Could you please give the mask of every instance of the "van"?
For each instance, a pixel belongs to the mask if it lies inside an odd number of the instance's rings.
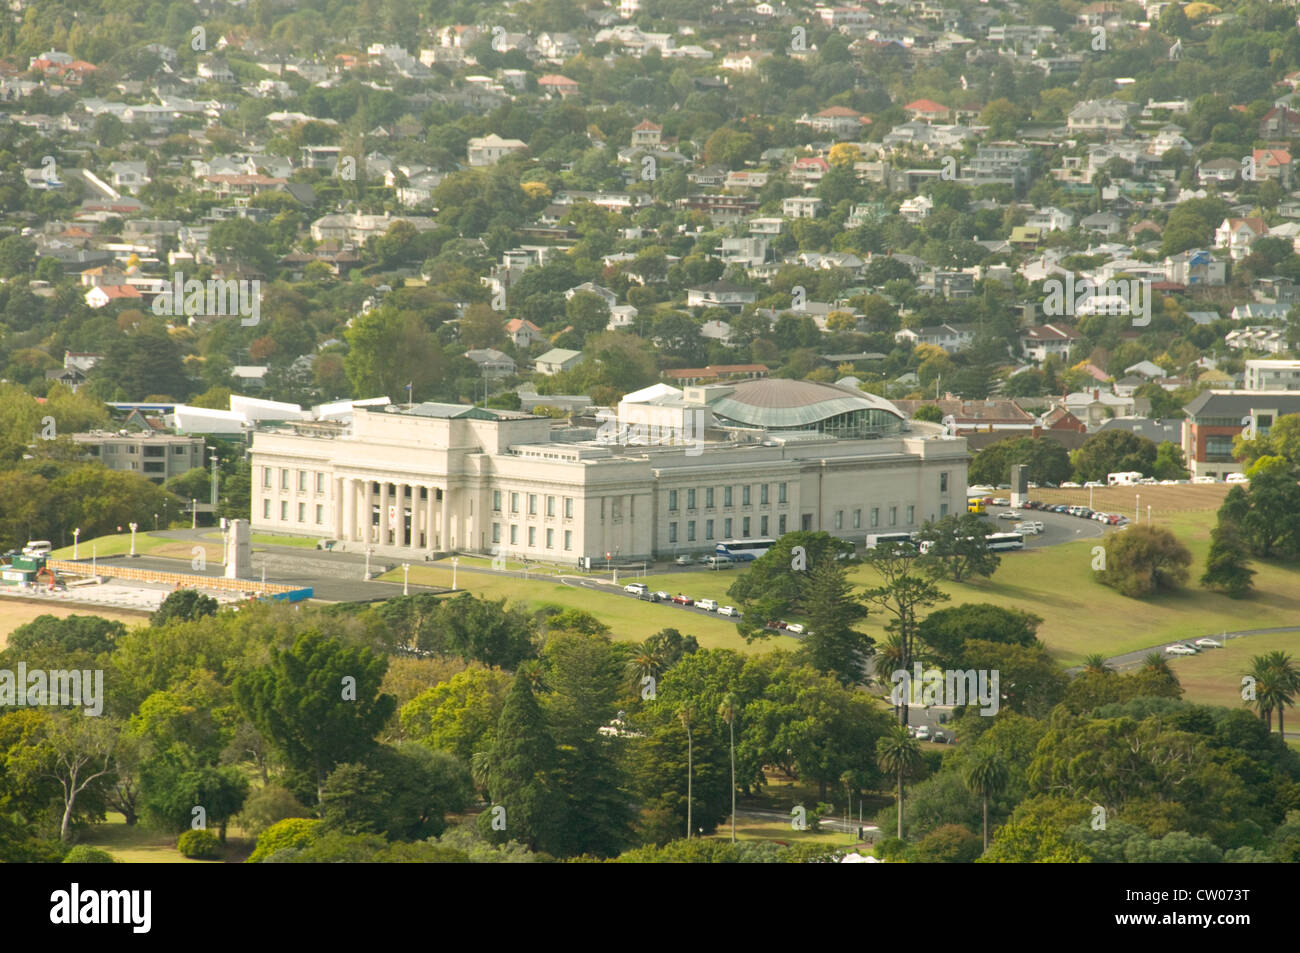
[[[1235,484],[1248,484],[1250,481],[1248,477],[1243,473],[1228,473],[1224,479],[1224,483]]]
[[[730,568],[733,562],[730,556],[718,554],[708,556],[705,562],[710,568],[717,569],[723,569]]]
[[[37,556],[44,556],[52,552],[53,547],[51,542],[47,540],[36,540],[34,541],[28,541],[24,546],[22,551],[24,555]]]
[[[715,600],[709,599],[701,599],[696,602],[696,607],[708,611],[716,611],[718,608],[718,604]]]

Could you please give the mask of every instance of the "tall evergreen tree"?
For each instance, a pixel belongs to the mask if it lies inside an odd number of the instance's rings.
[[[1211,535],[1211,543],[1206,562],[1206,569],[1200,581],[1203,586],[1221,591],[1233,598],[1241,598],[1252,592],[1254,571],[1247,566],[1249,554],[1241,534],[1233,523],[1220,520]]]
[[[830,673],[846,684],[853,684],[864,680],[865,659],[875,641],[853,629],[853,624],[867,615],[867,609],[855,596],[844,566],[836,560],[823,560],[811,568],[804,595],[808,631],[803,640],[803,653],[810,663],[820,671]]]

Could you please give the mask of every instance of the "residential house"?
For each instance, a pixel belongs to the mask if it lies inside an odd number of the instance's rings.
[[[1049,357],[1054,355],[1067,362],[1071,350],[1082,338],[1081,334],[1073,328],[1062,324],[1048,324],[1024,329],[1020,333],[1021,352],[1028,358],[1040,363]]]
[[[903,328],[894,335],[895,342],[914,345],[921,344],[930,344],[941,348],[948,353],[955,353],[967,347],[973,342],[975,334],[973,328],[968,325],[940,324],[942,325],[916,328]]]
[[[934,123],[948,123],[951,116],[951,109],[944,105],[928,99],[918,99],[907,104],[903,107],[913,120]]]
[[[544,341],[545,337],[536,325],[526,319],[516,318],[507,322],[505,326],[505,332],[517,349],[526,350],[535,344]]]
[[[492,348],[474,349],[465,351],[465,357],[474,363],[479,369],[483,378],[500,378],[509,376],[516,373],[516,362],[503,352]]]
[[[97,309],[113,304],[127,304],[139,306],[143,300],[139,291],[130,285],[96,285],[86,292],[84,299],[89,307]]]
[[[782,213],[784,217],[797,219],[802,218],[815,219],[825,204],[822,199],[816,197],[794,196],[782,199]]]
[[[870,124],[870,119],[853,109],[843,106],[832,106],[811,115],[805,114],[795,123],[808,126],[815,132],[830,134],[840,139],[854,138],[862,134],[864,127]]]
[[[494,133],[484,137],[469,138],[467,150],[468,164],[472,167],[482,167],[495,165],[500,159],[508,155],[525,152],[528,146],[520,140],[502,138]]]
[[[769,251],[769,239],[761,237],[730,237],[721,239],[720,256],[726,264],[739,264],[747,268],[764,264],[767,260]]]
[[[1259,137],[1263,139],[1289,139],[1300,134],[1300,113],[1286,106],[1275,106],[1263,115],[1259,123]]]
[[[1268,228],[1263,218],[1256,217],[1246,217],[1242,218],[1226,218],[1215,231],[1215,248],[1228,248],[1229,256],[1232,260],[1240,260],[1248,256],[1254,241],[1267,235]]]
[[[1137,109],[1137,105],[1116,100],[1106,99],[1082,102],[1075,106],[1067,116],[1067,132],[1082,134],[1102,134],[1109,137],[1127,134],[1131,131],[1130,118]]]
[[[1242,163],[1238,160],[1224,157],[1199,163],[1196,170],[1197,180],[1202,184],[1230,184],[1234,182],[1242,170]]]
[[[1048,206],[1038,210],[1027,218],[1025,222],[1026,226],[1039,228],[1046,232],[1071,229],[1076,219],[1072,213],[1052,206]]]
[[[646,119],[641,122],[633,128],[631,141],[632,147],[651,148],[659,148],[662,143],[662,127]]]
[[[1291,185],[1293,164],[1291,154],[1286,149],[1276,148],[1254,149],[1252,154],[1256,179],[1260,181],[1275,181],[1284,189],[1289,189]]]
[[[538,373],[550,376],[573,369],[582,361],[583,355],[581,351],[559,348],[552,348],[537,358],[535,362],[535,368]]]
[[[746,305],[755,303],[756,297],[755,292],[734,283],[723,281],[717,281],[687,289],[687,307],[723,307],[738,312]]]
[[[1293,306],[1288,303],[1272,303],[1252,302],[1235,306],[1229,316],[1235,321],[1257,322],[1262,321],[1283,321]]]
[[[1080,220],[1080,228],[1086,231],[1097,232],[1107,236],[1119,234],[1122,229],[1122,220],[1112,212],[1099,212],[1086,216]]]
[[[538,78],[538,87],[542,92],[564,99],[570,98],[579,92],[579,84],[570,78],[556,74],[547,74]]]
[[[1165,269],[1165,280],[1189,288],[1197,286],[1206,287],[1223,286],[1226,282],[1226,262],[1215,258],[1207,249],[1190,249],[1164,259]]]
[[[1224,342],[1227,347],[1234,350],[1247,350],[1273,354],[1281,354],[1287,350],[1286,334],[1280,327],[1272,325],[1260,326],[1256,325],[1233,330],[1225,335]]]
[[[1250,359],[1245,362],[1245,370],[1243,384],[1244,389],[1254,391],[1300,391],[1300,360],[1270,360]]]
[[[902,202],[899,208],[899,214],[907,221],[914,224],[923,220],[929,215],[933,208],[933,201],[926,195],[916,195]]]

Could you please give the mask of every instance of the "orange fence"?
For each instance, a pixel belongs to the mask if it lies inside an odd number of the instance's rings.
[[[142,569],[122,565],[116,561],[101,560],[94,564],[94,572],[99,575],[124,580],[158,583],[174,587],[255,593],[264,595],[297,591],[298,587],[257,581]],[[82,561],[60,560],[47,560],[47,566],[60,572],[77,575],[92,575],[92,564]]]

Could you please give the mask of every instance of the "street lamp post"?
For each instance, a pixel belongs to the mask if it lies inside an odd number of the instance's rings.
[[[97,543],[92,542],[92,576],[97,576],[97,566],[96,562],[97,558]]]
[[[365,553],[366,558],[365,565],[364,579],[369,580],[370,578],[370,558],[373,551],[373,547],[367,547]]]
[[[78,544],[80,531],[79,527],[73,529],[74,541],[74,561],[78,559]]]
[[[1140,522],[1140,493],[1135,495],[1135,518],[1134,516],[1135,525]]]
[[[153,514],[155,522],[155,531],[157,531],[159,527],[159,514]]]
[[[403,570],[404,579],[403,586],[403,595],[405,596],[409,595],[409,586],[408,582],[409,574],[409,563],[403,563]]]
[[[191,502],[192,522],[192,529],[196,529],[197,525],[197,499],[192,498]]]
[[[454,556],[452,558],[453,573],[451,590],[456,592],[457,586],[457,575],[458,557]]]
[[[131,546],[130,557],[136,557],[135,544],[135,535],[138,527],[138,523],[132,522],[129,526],[131,533]]]

